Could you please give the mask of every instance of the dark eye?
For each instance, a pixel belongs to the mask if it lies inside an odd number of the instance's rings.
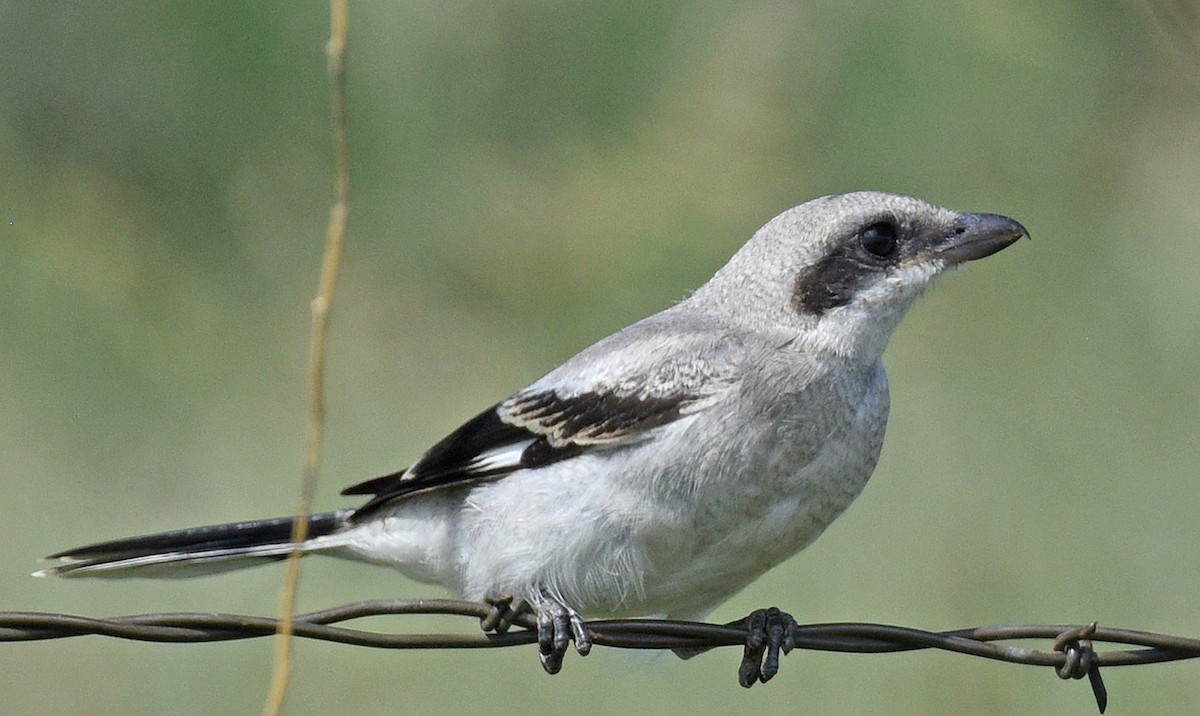
[[[880,222],[871,225],[864,229],[860,235],[861,244],[867,251],[877,257],[884,258],[893,255],[897,248],[897,228],[890,222]]]

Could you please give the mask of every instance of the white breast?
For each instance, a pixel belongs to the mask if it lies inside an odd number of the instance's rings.
[[[494,589],[533,597],[540,590],[587,614],[668,614],[681,617],[699,617],[816,538],[860,493],[877,461],[887,417],[886,377],[881,368],[851,396],[836,386],[825,388],[826,413],[811,420],[801,415],[760,416],[758,420],[735,419],[714,408],[663,427],[653,439],[631,446],[599,451],[531,471],[518,471],[465,492],[442,538],[455,541],[457,573],[438,580],[474,599]],[[738,434],[721,433],[723,424],[742,426]]]

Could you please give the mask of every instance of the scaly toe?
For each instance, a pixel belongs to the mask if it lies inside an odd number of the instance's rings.
[[[793,632],[798,625],[792,616],[774,607],[754,611],[740,622],[748,629],[743,658],[738,674],[739,684],[747,689],[757,682],[766,683],[778,673],[781,654],[788,654],[796,646]]]
[[[592,645],[591,635],[582,618],[576,611],[554,600],[544,599],[538,604],[537,631],[539,654],[543,668],[550,674],[558,673],[561,669],[566,652],[573,638],[577,650],[582,656],[590,652]]]

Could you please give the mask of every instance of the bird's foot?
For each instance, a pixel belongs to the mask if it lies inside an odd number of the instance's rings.
[[[593,645],[591,634],[579,613],[555,599],[544,596],[538,600],[536,609],[528,600],[504,592],[490,591],[482,598],[491,608],[488,614],[481,619],[481,628],[486,632],[504,633],[524,616],[536,612],[536,625],[540,662],[548,674],[556,674],[561,670],[566,651],[572,640],[579,654],[586,657]]]
[[[586,656],[592,648],[592,637],[581,615],[573,609],[552,598],[544,597],[538,602],[537,631],[540,661],[545,671],[553,676],[561,670],[564,657],[570,642],[574,640],[576,651],[582,656]]]
[[[765,683],[778,674],[780,655],[789,653],[795,646],[794,630],[798,628],[798,624],[791,615],[776,608],[757,609],[745,618],[732,624],[744,625],[748,632],[742,661],[738,674],[740,686],[748,688],[759,682]]]
[[[521,617],[533,613],[533,608],[528,601],[508,593],[489,591],[482,600],[492,608],[488,614],[481,619],[481,627],[485,632],[504,633]]]

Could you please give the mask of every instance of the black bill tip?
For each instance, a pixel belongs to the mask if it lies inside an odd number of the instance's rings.
[[[1029,237],[1029,231],[1019,222],[1003,215],[983,213],[972,213],[959,216],[950,232],[936,249],[934,254],[951,266],[970,261],[984,258],[998,252],[1014,243],[1023,236]]]

